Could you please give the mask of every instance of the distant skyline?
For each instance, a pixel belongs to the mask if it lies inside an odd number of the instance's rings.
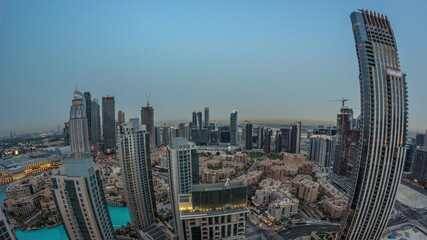
[[[427,29],[422,27],[427,21],[427,1],[421,1],[214,1],[20,1],[2,0],[0,7],[0,135],[8,135],[10,130],[18,133],[61,128],[69,116],[69,103],[72,99],[76,83],[80,92],[88,91],[101,102],[102,96],[115,95],[116,111],[124,110],[127,119],[140,116],[141,107],[146,105],[146,93],[151,93],[150,105],[154,108],[155,122],[191,121],[191,112],[210,107],[210,119],[227,121],[233,108],[239,111],[239,120],[307,119],[334,123],[341,103],[327,101],[344,97],[350,100],[345,104],[359,113],[360,102],[357,58],[349,14],[362,8],[386,14],[390,19],[397,41],[402,71],[407,74],[409,97],[409,129],[424,132],[427,127],[427,93]]]

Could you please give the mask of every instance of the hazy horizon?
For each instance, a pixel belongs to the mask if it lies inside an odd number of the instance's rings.
[[[420,28],[419,23],[427,22],[427,1],[369,1],[348,2],[338,1],[300,1],[296,2],[274,1],[177,1],[71,1],[0,1],[0,8],[0,113],[0,134],[7,136],[11,130],[18,133],[29,132],[33,129],[56,129],[68,120],[71,101],[76,83],[80,92],[88,91],[101,102],[102,95],[114,95],[116,100],[116,113],[123,109],[127,119],[140,116],[140,108],[146,104],[146,93],[152,93],[150,104],[155,108],[155,123],[181,121],[189,122],[193,111],[203,111],[203,107],[209,106],[211,119],[227,120],[232,109],[239,109],[239,121],[302,119],[334,123],[341,103],[328,101],[344,97],[350,100],[345,104],[352,108],[360,108],[358,70],[354,39],[349,16],[351,12],[361,8],[377,11],[388,16],[395,33],[402,71],[407,74],[409,93],[409,129],[423,132],[427,129],[426,90],[427,28]]]

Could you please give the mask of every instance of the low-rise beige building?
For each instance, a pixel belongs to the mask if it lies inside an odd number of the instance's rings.
[[[298,197],[304,201],[309,203],[314,202],[317,198],[318,196],[319,184],[310,180],[306,179],[305,179],[301,181],[300,180],[300,185],[298,191]]]

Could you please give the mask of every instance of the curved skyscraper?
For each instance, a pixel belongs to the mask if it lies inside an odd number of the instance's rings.
[[[340,235],[340,239],[380,239],[388,221],[390,213],[393,207],[403,168],[405,157],[405,140],[407,132],[407,92],[405,76],[401,71],[394,34],[387,17],[381,14],[361,10],[350,15],[354,34],[359,65],[359,76],[361,91],[361,132],[353,181],[353,192],[350,197],[348,213]]]

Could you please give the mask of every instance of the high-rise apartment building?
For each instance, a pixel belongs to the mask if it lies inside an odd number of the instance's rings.
[[[91,133],[92,139],[90,140],[94,143],[97,143],[101,142],[101,124],[100,111],[100,107],[98,103],[98,99],[93,99],[91,103]]]
[[[7,218],[3,212],[3,210],[0,210],[0,239],[5,240],[16,240],[17,238],[15,234],[15,233],[11,227]]]
[[[173,138],[171,146],[168,149],[168,156],[169,164],[168,162],[171,198],[173,202],[173,210],[175,222],[175,231],[179,239],[185,239],[184,236],[183,227],[180,221],[179,202],[179,194],[191,194],[192,184],[199,184],[200,181],[199,176],[199,164],[198,155],[194,144],[183,138]]]
[[[348,211],[340,235],[340,239],[379,239],[387,225],[388,220],[395,201],[396,194],[401,178],[405,157],[405,143],[407,132],[408,113],[407,90],[405,76],[401,71],[397,51],[395,37],[388,18],[381,14],[370,12],[366,10],[361,10],[350,15],[356,46],[356,50],[359,62],[359,76],[361,91],[361,132],[359,144],[358,156],[354,171],[353,189],[348,206]]]
[[[210,122],[209,115],[209,107],[205,107],[204,110],[204,127],[207,128],[209,127],[209,120]]]
[[[180,220],[183,227],[183,235],[178,239],[186,240],[209,239],[213,239],[236,240],[245,238],[246,222],[246,217],[249,211],[247,207],[247,185],[243,182],[228,182],[222,183],[206,184],[192,185],[192,194],[180,194],[179,198]]]
[[[63,223],[67,233],[68,238],[72,240],[96,240],[98,239],[111,240],[115,239],[114,231],[104,196],[103,187],[98,170],[95,169],[94,163],[92,157],[89,152],[89,145],[87,125],[84,95],[75,90],[70,113],[70,118],[71,148],[72,153],[70,157],[64,160],[59,169],[54,170],[51,178],[52,182],[52,190],[57,207],[62,217]]]
[[[146,125],[146,131],[149,133],[150,137],[150,145],[152,149],[157,146],[155,143],[155,136],[154,117],[154,109],[151,105],[150,107],[148,100],[146,106],[141,108],[141,123],[142,125]]]
[[[122,125],[118,136],[119,140],[119,157],[122,167],[122,174],[124,181],[126,200],[132,223],[136,228],[141,229],[147,227],[155,222],[156,204],[151,165],[150,154],[150,136],[145,130],[145,125],[140,125],[140,120],[136,118],[132,122],[128,122]]]
[[[119,110],[118,113],[118,124],[119,126],[123,124],[123,122],[124,124],[126,120],[125,119],[125,112],[124,112],[121,110]]]
[[[86,108],[86,114],[88,125],[88,131],[89,139],[90,143],[92,141],[91,128],[92,124],[91,111],[91,96],[90,92],[84,92],[84,96]]]
[[[310,146],[309,159],[317,164],[322,167],[330,167],[334,159],[336,141],[334,136],[326,135],[312,135],[310,138]]]
[[[257,130],[257,148],[259,149],[263,149],[264,145],[264,126],[259,126]]]
[[[230,145],[234,146],[238,145],[237,132],[237,120],[238,114],[237,110],[233,110],[231,114],[230,115]]]
[[[102,130],[104,147],[104,151],[107,152],[110,150],[114,150],[116,145],[116,134],[115,111],[115,101],[114,96],[103,96],[102,99]]]
[[[247,150],[251,150],[253,149],[252,140],[252,132],[253,128],[251,123],[247,123],[245,129],[245,149]]]

